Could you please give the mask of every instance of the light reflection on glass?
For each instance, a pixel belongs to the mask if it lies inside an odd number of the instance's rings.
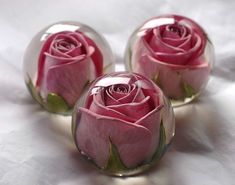
[[[145,177],[130,177],[128,178],[123,179],[119,178],[114,179],[114,183],[112,184],[117,185],[149,185],[151,184],[149,180]]]
[[[147,29],[152,28],[163,25],[173,24],[175,22],[174,18],[161,18],[159,19],[155,19],[148,22],[141,28],[143,29]]]

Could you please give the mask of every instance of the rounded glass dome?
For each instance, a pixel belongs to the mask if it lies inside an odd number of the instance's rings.
[[[99,77],[91,86],[85,97],[85,100],[82,105],[79,103],[74,107],[72,130],[75,142],[78,149],[83,156],[90,161],[103,172],[111,175],[122,176],[134,175],[142,172],[148,169],[158,162],[165,152],[169,145],[174,135],[175,129],[175,122],[173,110],[169,101],[163,94],[160,88],[150,80],[145,77],[138,74],[126,72],[116,72]]]
[[[92,28],[79,22],[59,22],[48,26],[40,31],[32,40],[28,46],[24,58],[24,75],[25,81],[30,92],[34,99],[45,109],[50,112],[62,114],[70,114],[71,111],[75,103],[87,87],[93,80],[102,75],[113,71],[114,67],[114,59],[110,48],[105,39]]]
[[[175,106],[181,105],[191,101],[200,94],[205,87],[208,81],[211,72],[214,59],[214,48],[209,38],[201,26],[189,18],[177,15],[164,15],[155,17],[147,21],[137,28],[131,36],[127,45],[125,56],[125,63],[128,70],[138,73],[147,77],[154,81],[162,89],[164,93],[171,101],[174,107]]]

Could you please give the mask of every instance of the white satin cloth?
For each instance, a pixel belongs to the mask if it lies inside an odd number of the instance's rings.
[[[37,1],[33,0],[0,0],[0,185],[75,185],[79,184],[86,185],[149,185],[235,185],[235,63],[235,28],[234,24],[235,18],[235,0],[199,0],[195,1],[183,0],[134,0],[117,1],[113,0],[85,0],[54,0],[50,1],[46,0]],[[154,15],[173,13],[184,15],[194,19],[204,27],[214,44],[216,52],[216,60],[212,76],[206,89],[197,101],[182,107],[175,109],[176,123],[176,135],[168,152],[154,169],[142,175],[126,178],[118,178],[107,176],[102,174],[81,158],[76,149],[71,136],[69,119],[63,120],[44,111],[34,102],[27,90],[22,76],[22,65],[24,52],[28,43],[39,30],[51,23],[63,20],[74,20],[88,24],[102,34],[109,42],[116,57],[117,70],[124,70],[122,60],[125,46],[128,38],[134,29],[144,21]]]

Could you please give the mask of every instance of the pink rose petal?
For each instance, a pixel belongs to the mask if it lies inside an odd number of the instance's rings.
[[[42,48],[39,56],[38,69],[38,76],[36,84],[40,88],[40,92],[43,97],[47,97],[47,93],[55,93],[63,97],[67,102],[72,107],[76,101],[80,96],[83,89],[85,85],[89,81],[94,79],[97,75],[102,73],[103,63],[103,59],[102,55],[100,51],[94,42],[89,38],[79,31],[75,32],[68,31],[64,31],[53,34],[47,38]]]
[[[186,83],[194,88],[195,91],[199,91],[202,87],[202,85],[207,83],[206,82],[208,81],[210,70],[210,68],[208,64],[204,62],[200,65],[192,66],[185,66],[167,65],[161,62],[150,56],[144,56],[139,59],[138,65],[136,65],[134,70],[139,72],[141,74],[147,76],[152,79],[156,79],[160,84],[159,84],[161,87],[166,96],[167,96],[174,99],[178,99],[184,97],[183,84],[184,83]]]
[[[110,105],[123,104],[133,102],[138,102],[142,101],[145,97],[140,88],[136,88],[136,86],[131,86],[132,90],[129,92],[124,94],[123,92],[122,96],[118,93],[112,90],[109,91],[111,92],[106,92],[107,96],[105,101],[106,105]]]
[[[191,86],[194,90],[194,91],[198,92],[202,89],[204,88],[204,87],[207,83],[209,79],[209,75],[211,70],[211,68],[209,64],[204,62],[206,65],[202,65],[196,68],[190,68],[187,70],[182,70],[182,81],[187,84]]]
[[[59,65],[52,67],[47,71],[47,75],[43,83],[42,87],[44,92],[52,92],[58,94],[58,95],[63,97],[70,106],[73,106],[74,104],[80,96],[83,90],[85,85],[87,84],[90,79],[90,71],[91,59],[87,58],[80,61],[76,61]],[[46,61],[52,59],[49,57],[47,57]]]
[[[89,108],[89,110],[98,114],[110,117],[114,117],[119,119],[131,122],[135,122],[136,120],[133,118],[126,115],[122,113],[112,109],[106,106],[105,106],[103,102],[101,104],[101,98],[100,94],[96,95],[93,96],[96,96],[93,100]]]
[[[140,125],[131,124],[131,123],[117,119],[118,118],[111,118],[104,116],[99,115],[88,110],[83,108],[79,108],[79,120],[77,120],[79,123],[76,130],[76,141],[78,146],[80,150],[87,154],[95,163],[101,167],[105,167],[107,163],[109,155],[109,138],[117,148],[119,152],[122,162],[128,167],[134,167],[143,162],[149,157],[149,152],[152,141],[151,140],[151,133],[147,129]]]
[[[124,114],[129,117],[131,117],[135,120],[137,120],[144,116],[145,115],[152,110],[150,106],[151,104],[148,102],[151,101],[149,96],[147,97],[141,101],[137,103],[129,103],[116,105],[106,106],[109,108],[116,111]]]
[[[159,30],[155,29],[153,31],[153,36],[150,42],[148,43],[151,49],[155,52],[161,52],[174,53],[174,54],[179,52],[183,52],[185,51],[180,48],[169,45],[167,43],[163,42],[161,37],[159,33],[158,34]],[[146,39],[145,41],[147,42]]]
[[[136,122],[135,124],[140,125],[146,128],[147,129],[151,132],[151,143],[149,153],[149,157],[150,157],[155,153],[158,146],[159,140],[160,127],[161,119],[161,109],[162,109],[164,105],[162,104],[158,106],[153,110],[151,111]]]
[[[183,87],[183,83],[185,83],[192,86],[197,93],[201,89],[202,89],[208,80],[210,69],[209,64],[205,61],[204,56],[199,57],[197,52],[202,53],[203,45],[202,41],[199,37],[199,35],[195,35],[193,40],[192,38],[190,42],[193,42],[194,46],[188,52],[184,53],[171,54],[167,53],[166,54],[160,53],[155,53],[149,46],[145,39],[141,39],[137,40],[134,46],[133,51],[133,55],[132,59],[133,65],[132,64],[133,71],[137,72],[149,78],[157,81],[161,87],[165,94],[167,96],[174,99],[178,99],[184,97],[185,93]],[[189,40],[184,40],[180,47],[187,47]],[[187,61],[187,64],[178,65],[182,62],[179,60]],[[174,63],[167,63],[168,59],[171,60],[171,59],[175,61]],[[160,57],[164,56],[165,61]],[[191,58],[193,57],[198,57],[195,59]]]
[[[38,75],[36,83],[36,86],[40,86],[41,84],[41,82],[44,76],[44,71],[45,57],[44,52],[48,51],[50,47],[51,42],[52,42],[57,35],[58,34],[53,34],[49,36],[46,41],[41,50],[40,55],[39,53],[38,69]],[[68,33],[66,32],[61,32],[61,34],[64,33]]]
[[[183,38],[178,39],[168,38],[162,38],[162,41],[168,44],[169,45],[176,47],[178,47],[182,44],[188,40],[190,40],[190,35],[187,36]]]
[[[91,46],[94,47],[95,50],[93,51],[95,51],[91,57],[95,67],[96,71],[96,75],[97,77],[102,75],[103,73],[103,56],[100,50],[93,40],[92,40],[84,34],[82,32],[78,31],[77,32],[81,34],[85,37],[86,41],[90,47]]]

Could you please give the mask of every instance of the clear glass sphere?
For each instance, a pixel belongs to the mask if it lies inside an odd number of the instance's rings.
[[[135,30],[131,36],[127,45],[125,55],[125,63],[128,70],[141,74],[153,80],[162,89],[164,93],[171,101],[174,106],[182,105],[191,101],[200,94],[205,87],[208,81],[214,59],[214,49],[212,44],[205,32],[197,23],[190,19],[179,15],[162,15],[164,16],[155,17],[147,21]]]
[[[92,28],[79,22],[59,22],[48,26],[40,31],[32,40],[28,46],[24,58],[24,75],[25,81],[30,92],[34,99],[47,110],[54,113],[65,114],[69,114],[76,102],[89,84],[98,77],[114,70],[114,59],[110,48],[105,39]]]
[[[150,80],[145,77],[135,73],[123,72],[118,72],[109,74],[103,76],[94,81],[89,90],[85,96],[85,100],[81,106],[80,102],[74,107],[72,131],[76,145],[81,154],[90,161],[103,172],[111,175],[122,176],[132,175],[143,172],[155,164],[163,156],[171,141],[175,131],[175,123],[174,114],[170,103],[159,87]]]

